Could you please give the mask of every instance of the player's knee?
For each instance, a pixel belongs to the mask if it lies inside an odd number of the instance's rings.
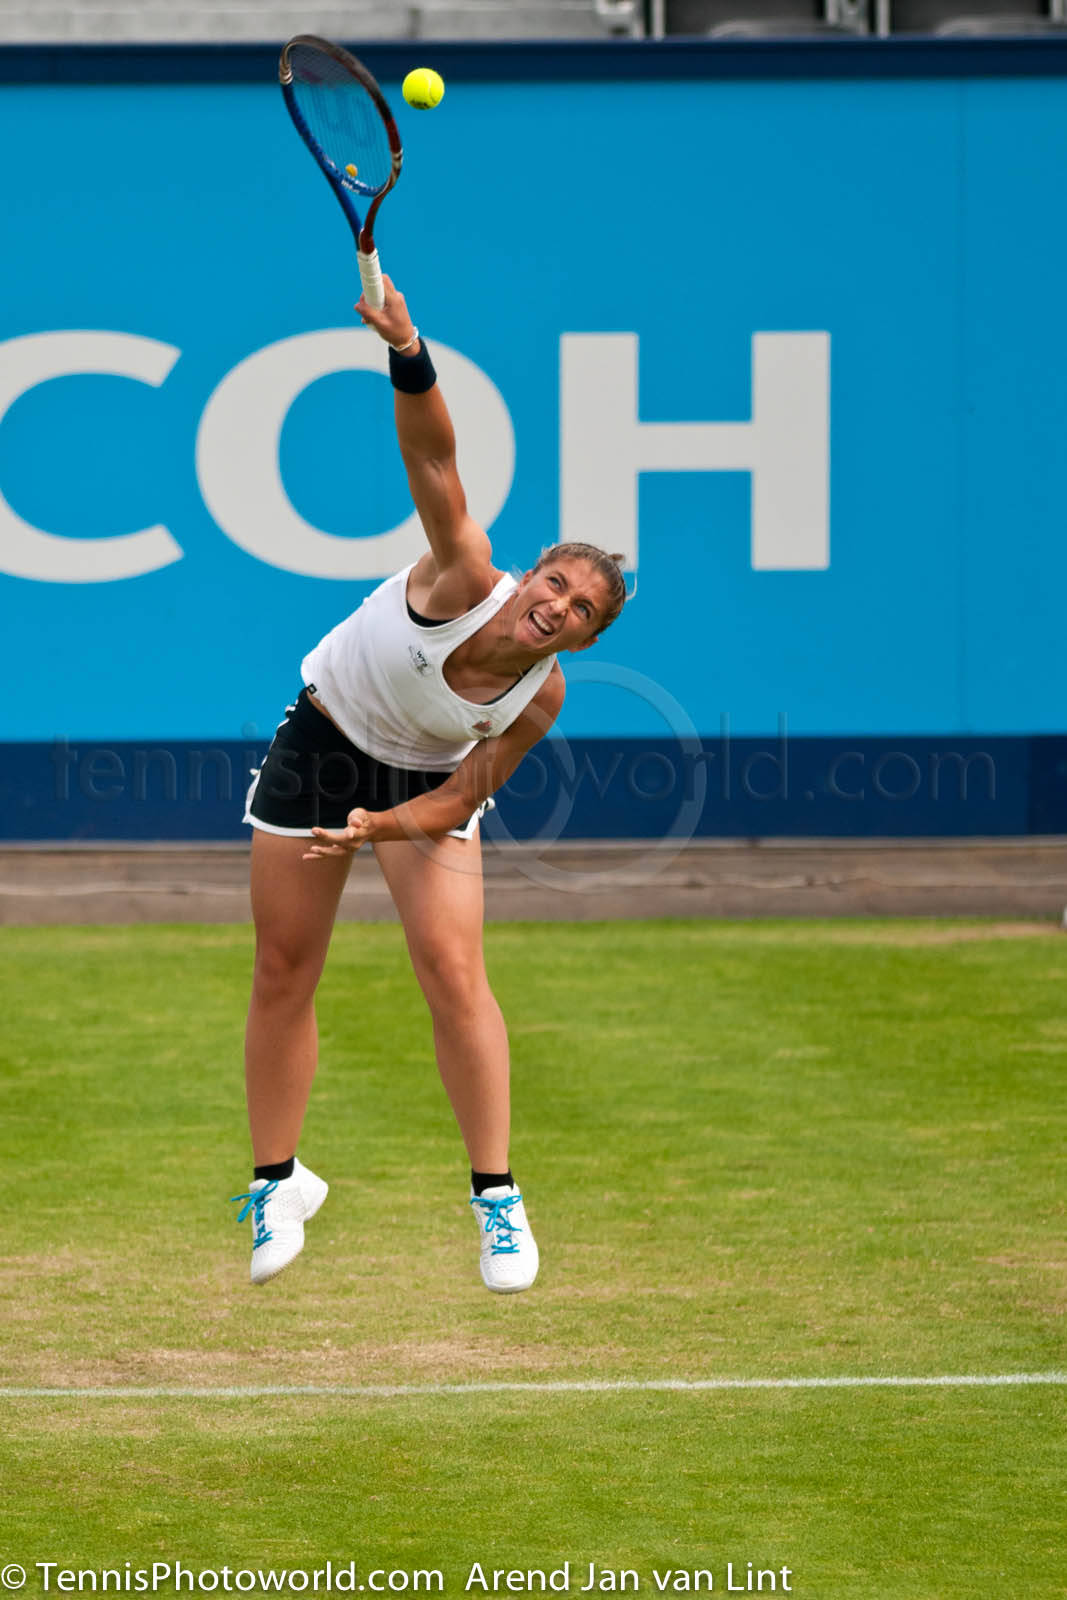
[[[481,949],[469,951],[444,944],[432,943],[419,950],[416,962],[416,969],[423,992],[432,1009],[466,1007],[478,1003],[483,997],[488,984]]]
[[[314,992],[321,969],[321,961],[318,951],[310,952],[297,944],[274,940],[259,940],[256,951],[253,979],[253,989],[259,997],[275,1000],[283,999],[299,1001],[310,997]]]

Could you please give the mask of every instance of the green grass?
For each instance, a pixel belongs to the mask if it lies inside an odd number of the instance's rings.
[[[395,927],[340,927],[320,997],[322,1061],[300,1153],[332,1184],[303,1256],[277,1283],[255,1292],[247,1283],[248,1236],[225,1203],[248,1179],[239,1058],[252,935],[247,928],[5,929],[0,936],[0,1103],[9,1184],[0,1222],[2,1386],[332,1385],[1049,1372],[1065,1364],[1063,1194],[1066,941],[1052,929],[1021,939],[976,923],[658,923],[498,926],[487,934],[491,972],[512,1031],[517,1173],[526,1186],[544,1261],[537,1289],[519,1297],[487,1296],[478,1279],[463,1156],[432,1063],[428,1022]],[[833,1600],[1062,1596],[1063,1387],[1030,1388],[455,1394],[361,1397],[1,1399],[0,1483],[15,1491],[0,1518],[0,1561],[60,1560],[76,1567],[183,1559],[186,1565],[436,1567],[459,1595],[470,1568],[572,1567],[572,1593],[593,1563],[639,1570],[642,1595],[657,1594],[651,1569],[710,1568],[724,1593],[727,1568],[792,1569],[790,1593]]]

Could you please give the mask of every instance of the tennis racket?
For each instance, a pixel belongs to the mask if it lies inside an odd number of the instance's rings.
[[[293,123],[321,169],[338,200],[355,237],[360,278],[368,304],[379,310],[384,304],[384,287],[373,231],[380,204],[399,177],[404,154],[398,131],[382,91],[367,68],[342,47],[312,35],[297,35],[283,47],[279,64],[279,83]],[[365,222],[361,221],[356,200],[370,200]]]

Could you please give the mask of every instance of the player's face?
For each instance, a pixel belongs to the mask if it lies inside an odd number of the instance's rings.
[[[604,615],[608,601],[607,584],[586,562],[561,560],[526,574],[519,591],[515,635],[516,641],[543,654],[586,649],[596,640],[600,619]]]

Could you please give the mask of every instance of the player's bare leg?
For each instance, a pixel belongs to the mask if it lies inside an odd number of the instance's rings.
[[[446,837],[435,841],[382,843],[374,848],[402,921],[415,973],[431,1013],[438,1066],[475,1174],[507,1175],[510,1125],[510,1061],[506,1028],[485,970],[483,948],[483,887],[479,838],[468,840]],[[472,1201],[482,1232],[482,1274],[487,1286],[502,1293],[529,1287],[537,1273],[537,1251],[516,1185],[505,1182],[482,1187]]]
[[[506,1028],[485,971],[483,948],[483,889],[479,841],[447,837],[436,841],[384,843],[374,849],[403,924],[413,968],[431,1013],[438,1066],[464,1140],[472,1169],[500,1173],[507,1171],[510,1122],[510,1067]]]
[[[308,840],[256,830],[253,836],[251,889],[257,948],[246,1034],[246,1089],[255,1168],[278,1166],[284,1176],[258,1176],[243,1196],[242,1219],[251,1212],[253,1227],[252,1282],[261,1283],[278,1274],[303,1248],[303,1226],[324,1200],[328,1186],[294,1159],[317,1061],[317,1028],[313,998],[323,968],[337,908],[350,865],[351,857],[304,861]]]
[[[248,1112],[254,1160],[257,1165],[286,1161],[296,1149],[317,1060],[318,1041],[314,996],[324,965],[338,906],[352,857],[326,858],[311,862],[303,860],[309,840],[255,831],[252,845],[251,898],[256,934],[256,953],[245,1049]]]

